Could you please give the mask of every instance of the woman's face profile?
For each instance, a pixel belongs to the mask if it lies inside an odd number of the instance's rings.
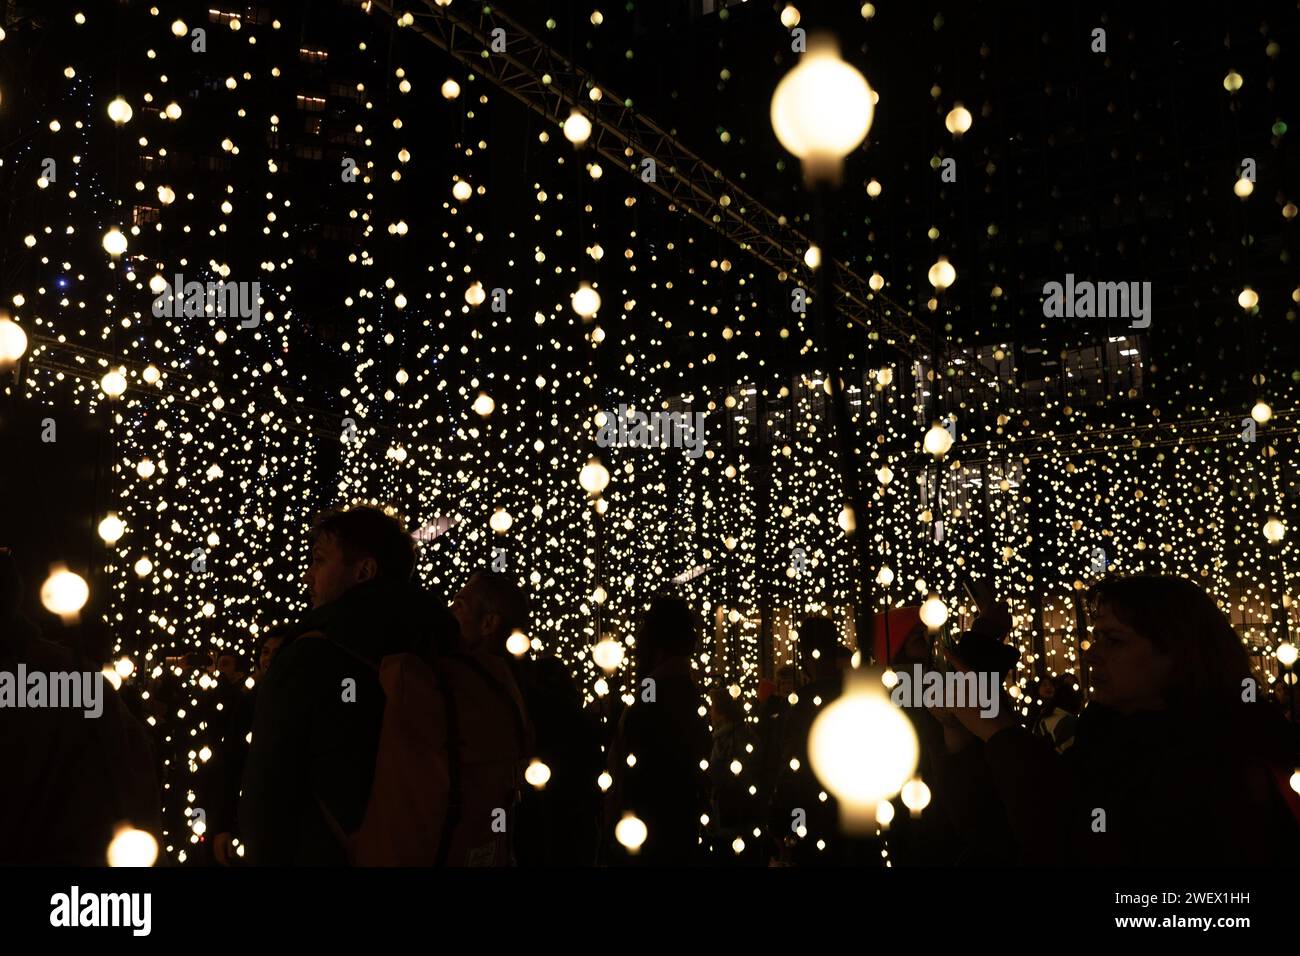
[[[1151,642],[1115,616],[1103,602],[1092,616],[1092,632],[1085,658],[1091,671],[1092,698],[1098,703],[1126,714],[1145,709],[1160,709],[1164,707],[1164,695],[1172,664]]]

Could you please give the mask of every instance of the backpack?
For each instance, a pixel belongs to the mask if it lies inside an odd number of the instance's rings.
[[[349,864],[357,866],[510,866],[511,842],[524,765],[533,747],[522,699],[505,662],[489,654],[450,654],[427,658],[411,652],[385,656],[377,669],[386,699],[369,800],[359,830],[347,835],[317,796],[317,802],[329,826],[344,847]]]

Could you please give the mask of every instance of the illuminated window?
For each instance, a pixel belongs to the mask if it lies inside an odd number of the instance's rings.
[[[326,101],[324,97],[302,94],[298,94],[296,98],[297,108],[311,112],[319,112],[325,109]]]
[[[327,62],[329,56],[328,51],[305,48],[300,48],[299,53],[300,59],[305,62],[312,63],[323,63]]]

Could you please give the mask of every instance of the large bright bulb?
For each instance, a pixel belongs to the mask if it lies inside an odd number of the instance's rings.
[[[158,845],[154,837],[147,832],[124,826],[116,832],[107,850],[107,862],[110,867],[151,867],[156,860],[158,853]]]
[[[927,432],[924,438],[923,446],[925,451],[936,458],[941,458],[949,451],[953,443],[952,434],[939,423],[935,422]]]
[[[876,824],[877,809],[881,801],[896,794],[915,771],[919,753],[917,737],[910,721],[887,697],[878,671],[869,673],[859,670],[848,673],[846,693],[825,708],[813,723],[808,740],[809,761],[818,778],[839,800],[844,830],[855,833],[870,832]]]
[[[133,109],[125,99],[117,97],[108,104],[107,111],[110,118],[116,125],[123,125],[131,120],[133,113]]]
[[[938,630],[946,621],[948,617],[948,610],[940,597],[936,594],[931,594],[922,605],[920,609],[920,616],[923,623],[931,630]]]
[[[840,58],[837,41],[828,35],[816,35],[809,39],[807,51],[799,60],[799,64],[780,81],[771,100],[770,118],[777,136],[783,146],[802,161],[806,178],[810,181],[839,180],[843,158],[862,143],[871,127],[874,114],[873,92],[860,72]]]
[[[572,306],[575,312],[586,321],[592,319],[600,308],[601,302],[599,294],[588,284],[582,283],[572,298]]]
[[[563,133],[568,140],[576,145],[582,145],[588,140],[592,131],[592,125],[590,121],[584,114],[577,110],[573,110],[563,124]]]
[[[111,370],[103,376],[100,382],[101,389],[106,396],[113,399],[120,397],[127,390],[127,380],[122,370]]]
[[[624,659],[624,652],[621,643],[612,639],[605,638],[594,646],[592,654],[594,660],[601,669],[607,672],[611,672],[617,669]]]
[[[579,480],[581,487],[590,495],[600,495],[608,485],[610,478],[609,472],[598,458],[592,457],[580,471]]]
[[[645,823],[629,812],[616,824],[615,835],[618,842],[633,854],[637,853],[647,837],[648,831]]]
[[[1300,653],[1295,646],[1289,643],[1282,643],[1278,647],[1275,653],[1277,659],[1283,666],[1290,667],[1295,664]]]
[[[98,524],[98,532],[102,540],[110,546],[115,544],[121,538],[125,531],[125,525],[117,515],[110,513]]]
[[[1286,528],[1282,520],[1276,516],[1270,516],[1265,522],[1263,526],[1263,532],[1267,540],[1271,543],[1276,544],[1282,541],[1285,536]]]
[[[112,256],[116,258],[122,255],[126,251],[128,243],[124,234],[115,227],[109,230],[104,236],[102,240],[103,248]]]
[[[972,124],[972,117],[970,112],[959,103],[946,115],[945,122],[946,129],[955,136],[960,136],[969,130]]]
[[[46,609],[66,620],[74,620],[89,598],[89,587],[84,578],[61,565],[56,565],[42,586],[40,592],[40,599]]]
[[[1271,407],[1265,402],[1261,400],[1255,404],[1251,411],[1251,416],[1255,422],[1262,425],[1271,420],[1273,413]]]
[[[942,292],[952,285],[955,281],[956,277],[955,269],[945,256],[940,256],[928,271],[928,280],[937,291]]]
[[[17,361],[26,351],[28,344],[28,338],[22,327],[8,318],[0,318],[0,365],[11,364]]]

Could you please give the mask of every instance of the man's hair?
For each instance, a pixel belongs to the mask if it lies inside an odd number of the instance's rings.
[[[529,609],[528,598],[521,588],[507,575],[484,568],[479,568],[470,575],[469,582],[478,584],[480,590],[478,599],[485,608],[496,613],[501,621],[501,627],[507,635],[517,629],[527,633],[529,621]]]
[[[655,598],[642,616],[637,636],[637,647],[646,651],[655,650],[665,657],[688,656],[693,652],[697,643],[700,624],[687,603],[679,597],[665,595]]]
[[[401,519],[371,505],[356,505],[349,508],[328,510],[318,515],[313,524],[313,542],[324,535],[329,535],[337,541],[346,559],[352,563],[368,556],[374,559],[378,568],[377,577],[407,580],[411,578],[416,560],[416,543],[406,530]]]

